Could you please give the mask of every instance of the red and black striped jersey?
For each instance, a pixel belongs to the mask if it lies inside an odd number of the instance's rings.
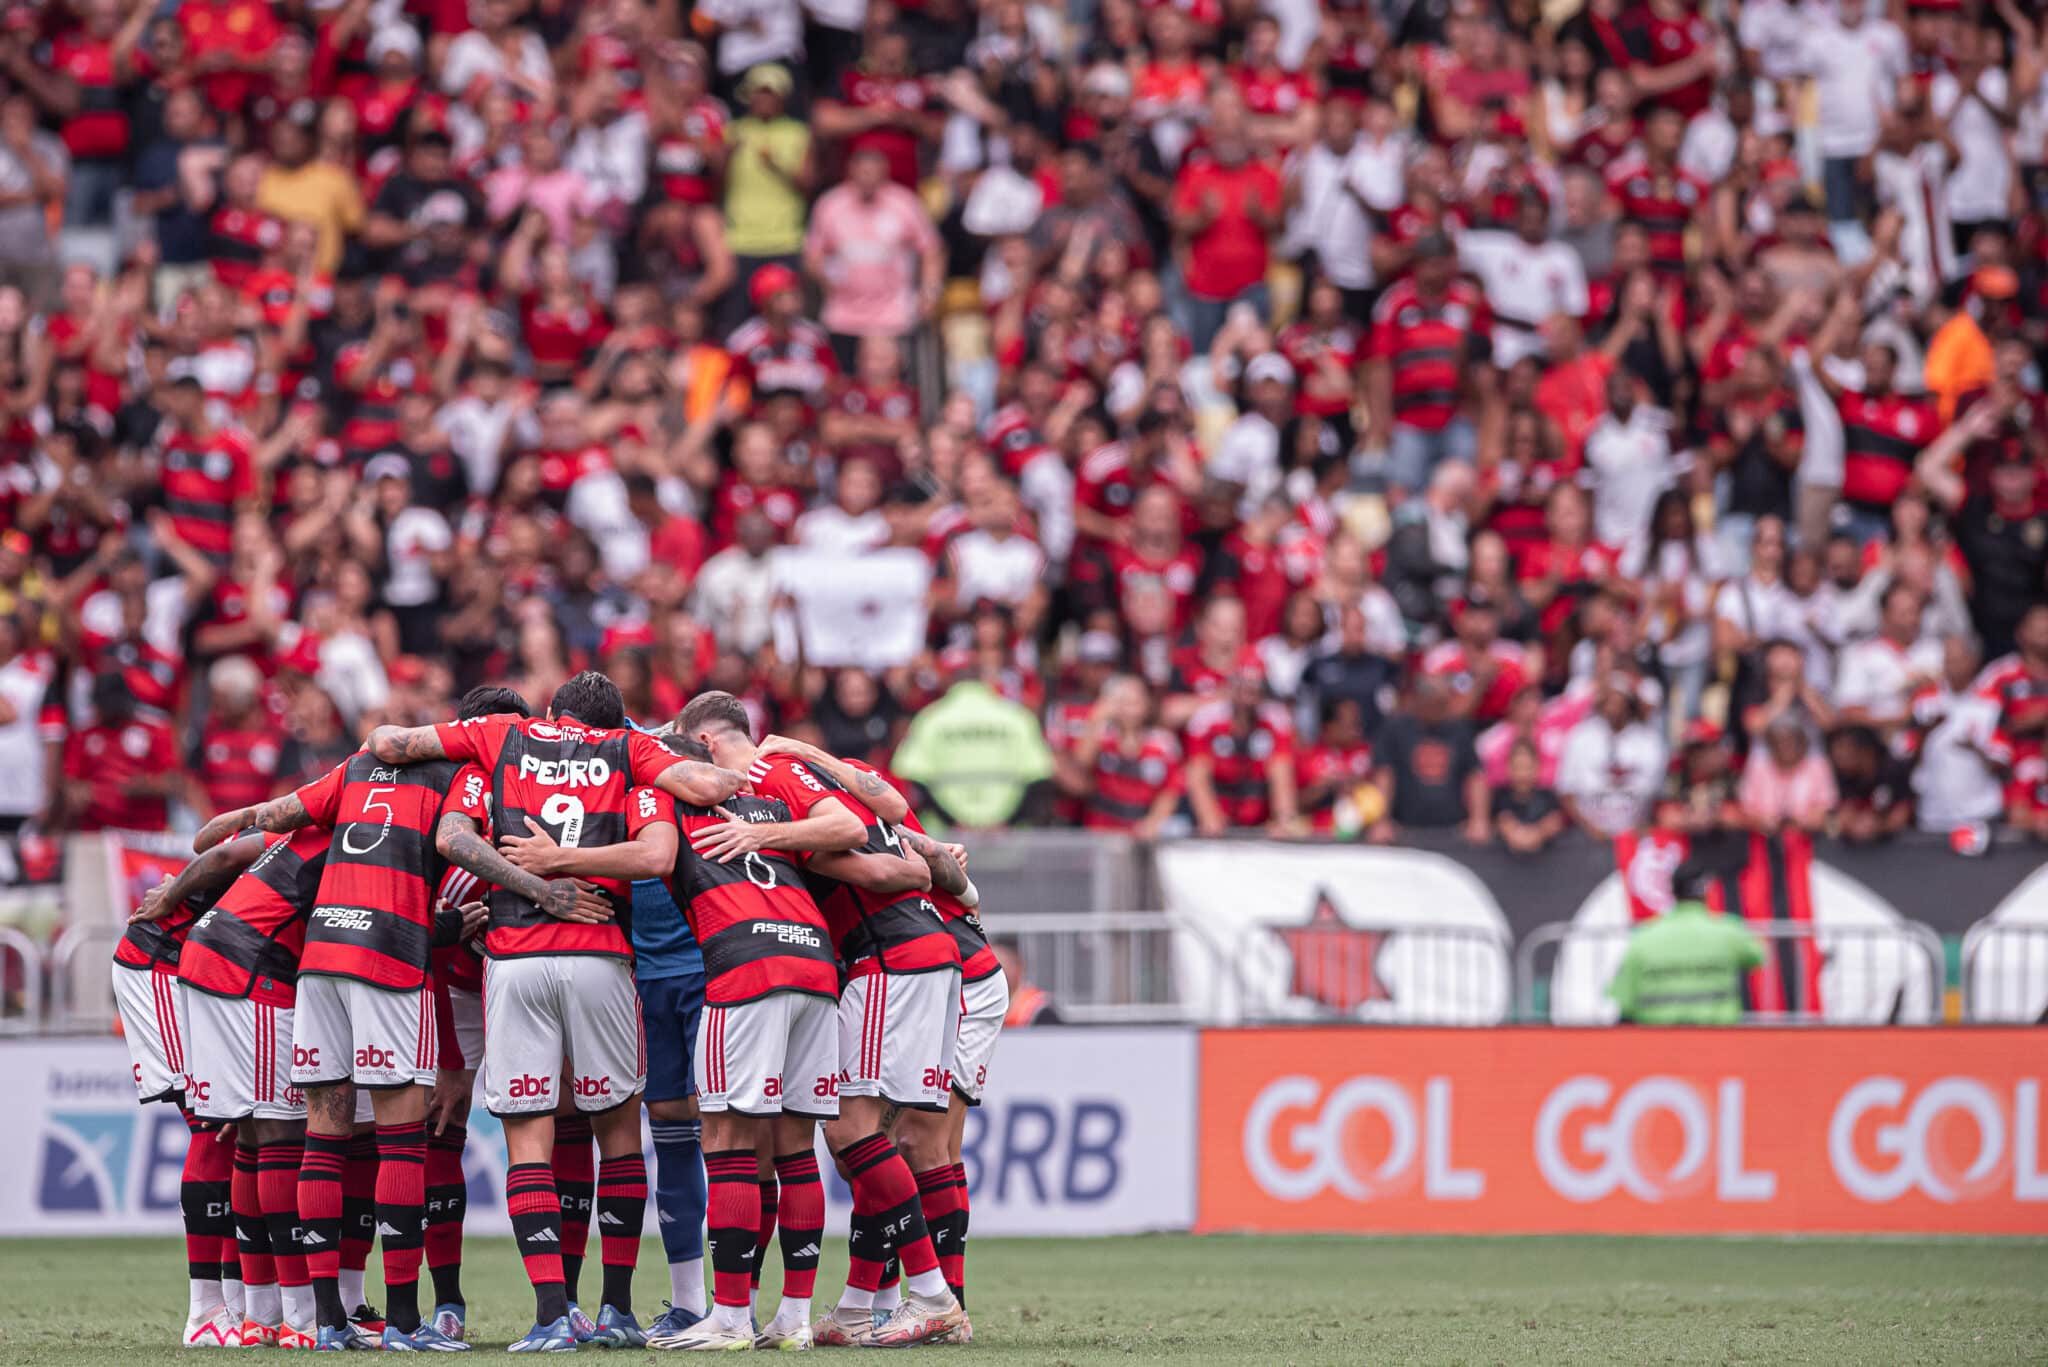
[[[1639,222],[1647,233],[1651,268],[1660,276],[1677,278],[1685,272],[1685,235],[1695,216],[1704,210],[1712,190],[1706,183],[1682,168],[1659,170],[1638,159],[1630,158],[1608,169],[1608,189],[1621,206],[1624,218]]]
[[[1244,717],[1224,698],[1204,705],[1188,720],[1187,729],[1188,756],[1206,758],[1211,765],[1212,785],[1225,817],[1235,827],[1263,826],[1271,815],[1268,767],[1277,758],[1292,758],[1295,732],[1283,706],[1263,703]]]
[[[676,902],[684,908],[704,959],[706,1004],[728,1006],[782,992],[796,992],[836,999],[839,986],[838,969],[825,917],[812,898],[792,857],[767,849],[724,864],[700,856],[691,845],[691,833],[727,819],[708,809],[684,805],[674,809],[681,832],[677,863],[668,883]],[[781,802],[742,793],[722,805],[741,821],[774,822],[791,820],[788,806]]]
[[[450,945],[436,946],[432,952],[432,966],[437,999],[451,986],[479,994],[482,990],[484,956],[481,936]],[[451,863],[444,873],[436,898],[458,907],[477,900],[488,900],[491,888],[465,869]],[[493,828],[488,821],[488,797],[483,802],[482,834],[487,843],[495,844]],[[480,769],[462,780],[465,784],[483,776]]]
[[[316,900],[333,832],[316,824],[288,834],[266,835],[264,852],[224,891],[217,902],[193,924],[179,966],[179,977],[189,987],[223,997],[252,998],[270,1006],[292,1006],[308,918]]]
[[[627,841],[652,820],[673,819],[672,803],[645,816],[637,792],[680,760],[650,734],[586,727],[574,721],[522,718],[508,714],[440,725],[435,728],[447,756],[478,765],[488,777],[489,814],[494,830],[505,834],[544,828],[559,845],[599,847]],[[491,917],[484,947],[492,958],[531,953],[586,953],[631,959],[631,886],[618,880],[588,879],[606,891],[616,911],[615,920],[601,924],[571,923],[549,916],[529,900],[501,887],[490,893]]]
[[[245,433],[225,428],[200,437],[178,431],[163,444],[160,480],[172,526],[180,538],[217,562],[225,564],[231,549],[231,528],[236,503],[258,494],[254,456]]]
[[[923,893],[874,893],[806,872],[814,897],[823,911],[849,976],[862,976],[876,972],[909,973],[958,968],[960,953],[931,899]],[[900,840],[892,829],[835,783],[789,755],[759,757],[748,772],[755,792],[783,801],[799,821],[828,796],[844,803],[864,823],[868,836],[857,852],[901,854]]]
[[[427,980],[436,895],[447,864],[436,848],[436,831],[442,816],[455,812],[480,820],[486,788],[482,775],[451,759],[403,766],[388,765],[363,751],[296,793],[315,822],[333,830],[334,837],[307,930],[299,972],[352,978],[390,990],[415,990]]]
[[[127,926],[121,940],[117,942],[113,960],[119,965],[134,969],[158,969],[174,973],[178,968],[189,931],[204,910],[189,900],[160,919],[152,922],[136,922]]]
[[[1390,365],[1393,415],[1402,425],[1431,432],[1446,427],[1457,413],[1465,369],[1486,354],[1480,348],[1491,327],[1483,296],[1464,282],[1453,282],[1438,300],[1426,300],[1411,280],[1403,280],[1390,287],[1375,306],[1367,354]]]
[[[1000,971],[1000,967],[986,938],[977,909],[967,907],[953,896],[935,887],[927,895],[955,943],[965,981],[978,981]],[[873,766],[857,759],[845,758],[841,762],[886,781],[889,776]],[[927,834],[915,812],[907,811],[903,826],[920,834]]]
[[[1845,391],[1837,400],[1843,428],[1843,499],[1870,508],[1887,508],[1896,501],[1912,478],[1918,454],[1941,432],[1941,421],[1932,402],[1895,393],[1878,396]]]
[[[1155,727],[1139,736],[1136,748],[1128,752],[1113,737],[1099,749],[1092,774],[1092,785],[1085,802],[1084,826],[1099,830],[1129,830],[1144,819],[1161,793],[1184,791],[1184,767],[1181,747],[1171,732]]]

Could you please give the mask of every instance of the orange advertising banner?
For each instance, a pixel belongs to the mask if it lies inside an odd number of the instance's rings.
[[[2048,1072],[2048,1032],[2023,1029],[1458,1029],[1285,1028],[1203,1032],[1200,1057],[1198,1230],[1459,1233],[2048,1233],[2048,1146],[2042,1096]]]

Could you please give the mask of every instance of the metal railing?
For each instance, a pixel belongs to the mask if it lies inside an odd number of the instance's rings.
[[[73,924],[59,935],[48,953],[48,975],[50,986],[49,1030],[56,1033],[105,1033],[113,1030],[116,1017],[108,968],[109,959],[124,930],[118,925]]]
[[[1808,922],[1744,922],[1743,927],[1767,943],[1766,969],[1776,972],[1785,1009],[1746,1011],[1745,1021],[1760,1024],[1864,1023],[1931,1024],[1941,1020],[1946,958],[1939,936],[1919,922],[1901,920],[1890,924],[1825,927]],[[1521,1021],[1567,1025],[1604,1025],[1618,1020],[1618,1011],[1606,995],[1634,926],[1552,922],[1525,935],[1515,952],[1516,1016]],[[1538,960],[1549,950],[1549,972],[1544,972]],[[1809,961],[1800,951],[1809,945],[1816,959]]]
[[[2034,1024],[2048,1021],[2048,925],[2031,925],[1985,921],[1969,928],[1963,939],[1961,969],[1964,1019],[1975,1022],[2018,1023]]]
[[[9,1002],[19,1002],[20,1011],[5,1012],[5,1003],[0,1003],[0,1035],[37,1033],[44,1028],[45,958],[41,946],[27,933],[15,927],[0,927],[0,966],[11,957],[20,962],[19,992],[6,993]]]

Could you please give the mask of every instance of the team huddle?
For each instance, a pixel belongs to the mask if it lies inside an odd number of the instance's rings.
[[[981,929],[964,849],[926,836],[901,794],[874,770],[777,736],[755,743],[745,705],[728,693],[702,693],[660,734],[632,728],[611,680],[587,671],[559,688],[542,719],[511,689],[477,688],[442,726],[377,729],[357,755],[293,794],[217,816],[195,838],[196,860],[144,898],[114,956],[113,984],[142,1100],[178,1103],[192,1131],[182,1184],[190,1289],[185,1346],[466,1351],[461,1281],[465,1127],[475,1088],[506,1134],[505,1202],[537,1310],[514,1352],[603,1347],[734,1350],[967,1342],[973,1332],[963,1307],[968,1198],[960,1147],[967,1106],[978,1103],[1009,993]],[[826,1203],[814,1145],[818,1128],[852,1192],[848,1281],[831,1311],[811,1322]],[[639,1118],[644,1103],[656,1153],[654,1196],[673,1299],[643,1328],[631,1298],[650,1187]],[[781,1305],[763,1324],[754,1305],[766,1250],[780,1235]],[[601,1288],[593,1318],[578,1297],[591,1224],[599,1227]],[[385,1309],[368,1306],[364,1268],[373,1242],[382,1241]]]

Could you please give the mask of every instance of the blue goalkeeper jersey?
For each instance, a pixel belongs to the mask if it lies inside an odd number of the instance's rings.
[[[631,935],[635,958],[635,976],[641,981],[703,973],[702,953],[685,915],[674,899],[665,880],[637,880],[632,886],[632,918]],[[652,730],[628,721],[634,730],[649,734]]]

